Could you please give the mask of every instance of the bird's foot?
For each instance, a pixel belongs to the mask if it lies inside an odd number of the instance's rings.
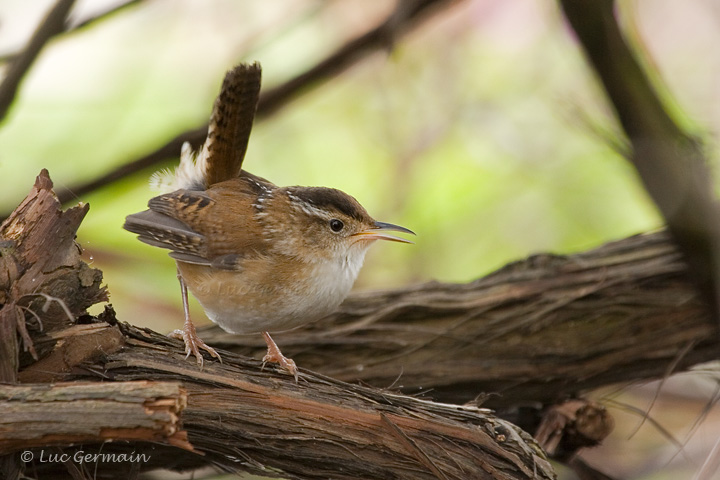
[[[267,362],[279,364],[281,368],[285,370],[293,376],[297,384],[298,378],[298,370],[294,361],[284,356],[278,347],[267,332],[263,332],[263,336],[265,339],[268,349],[267,353],[263,358],[263,369]]]
[[[203,355],[201,354],[200,349],[207,351],[211,356],[218,359],[222,364],[222,359],[216,350],[208,345],[202,340],[198,336],[192,323],[186,323],[184,329],[179,329],[172,332],[168,335],[169,337],[183,340],[185,345],[186,358],[188,358],[191,354],[195,356],[198,364],[202,369],[204,362]]]

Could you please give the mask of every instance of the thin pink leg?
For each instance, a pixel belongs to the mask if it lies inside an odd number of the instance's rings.
[[[202,368],[204,361],[200,349],[206,350],[211,356],[216,358],[221,362],[223,361],[217,351],[203,342],[197,335],[195,327],[190,317],[187,286],[179,271],[177,275],[181,289],[181,294],[184,311],[184,325],[183,329],[179,329],[174,331],[169,334],[170,337],[184,340],[185,346],[186,358],[192,354],[196,357],[198,365]]]

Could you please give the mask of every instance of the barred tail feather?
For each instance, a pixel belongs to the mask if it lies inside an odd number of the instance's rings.
[[[241,64],[227,72],[218,97],[215,102],[209,124],[208,133],[204,146],[195,154],[187,141],[182,146],[179,166],[173,171],[165,170],[154,174],[151,178],[151,187],[166,193],[180,189],[191,190],[204,190],[214,184],[240,176],[259,97],[261,78],[261,67],[257,62],[252,64]]]

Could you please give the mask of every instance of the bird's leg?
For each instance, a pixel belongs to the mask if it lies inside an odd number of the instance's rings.
[[[263,367],[268,362],[277,363],[284,369],[294,376],[296,383],[298,379],[298,371],[294,361],[284,356],[277,345],[270,336],[268,332],[261,332],[268,347],[267,353],[263,358]]]
[[[184,326],[182,330],[175,330],[169,334],[170,337],[184,340],[185,346],[186,358],[192,354],[196,357],[198,365],[202,367],[204,362],[203,357],[199,350],[202,349],[206,350],[211,356],[216,358],[221,362],[223,361],[217,351],[203,342],[197,335],[195,327],[191,320],[190,316],[187,286],[179,271],[177,275],[181,289],[181,294],[184,311]]]

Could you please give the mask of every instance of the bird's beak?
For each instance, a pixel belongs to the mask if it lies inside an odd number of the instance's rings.
[[[386,231],[394,231],[412,234],[415,235],[414,232],[404,227],[393,224],[381,222],[375,222],[372,227],[352,235],[354,237],[358,237],[358,240],[386,240],[412,244],[413,242],[397,236],[387,234]]]

